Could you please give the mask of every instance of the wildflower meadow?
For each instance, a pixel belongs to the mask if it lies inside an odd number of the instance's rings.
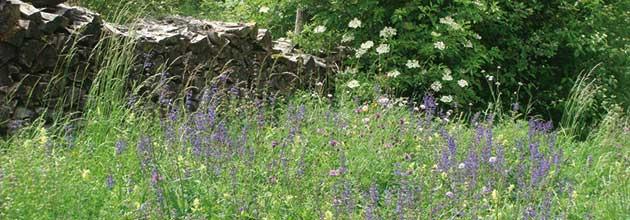
[[[197,89],[200,100],[190,93],[137,96],[144,85],[123,83],[133,79],[134,59],[128,52],[137,46],[133,41],[103,39],[93,52],[100,60],[83,108],[76,112],[63,112],[52,120],[41,116],[21,128],[0,137],[0,219],[456,219],[630,219],[630,122],[627,98],[628,56],[627,31],[615,28],[608,19],[627,22],[627,19],[606,17],[624,9],[625,1],[568,3],[560,1],[518,3],[510,1],[283,1],[135,1],[113,9],[114,1],[68,1],[70,5],[84,6],[104,14],[104,18],[132,23],[124,17],[155,17],[172,14],[254,23],[292,41],[298,50],[325,58],[333,77],[286,93],[262,93],[227,82],[223,75]],[[152,61],[151,65],[164,67],[151,80],[167,85],[170,80],[192,80],[170,74],[166,64]],[[304,10],[305,22],[302,33],[293,31],[297,11]],[[549,18],[538,25],[533,19],[533,14]],[[597,39],[595,31],[611,35],[606,39]],[[591,22],[602,23],[593,31]],[[594,31],[584,38],[578,35]],[[116,9],[128,14],[115,14]]]

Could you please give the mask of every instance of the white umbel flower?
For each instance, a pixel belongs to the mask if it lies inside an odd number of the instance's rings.
[[[458,85],[463,88],[469,85],[467,81],[463,79],[461,79],[457,81]]]
[[[419,68],[420,66],[419,61],[417,60],[408,60],[406,64],[406,67],[409,69]]]
[[[259,8],[259,13],[268,13],[270,10],[270,8],[266,6],[263,6]]]
[[[398,77],[401,73],[397,70],[391,70],[393,71],[389,71],[387,74],[387,77],[394,78]]]
[[[381,44],[376,48],[376,52],[379,54],[384,54],[389,52],[390,50],[390,48],[388,44]]]
[[[315,26],[314,33],[322,33],[326,31],[326,27],[322,25],[320,25],[316,27]]]
[[[443,24],[447,25],[451,28],[455,30],[457,30],[462,29],[461,25],[455,22],[455,20],[450,16],[448,16],[444,18],[440,18],[439,22]]]
[[[365,50],[372,48],[374,46],[374,42],[372,41],[367,41],[363,43],[362,43],[360,47],[363,49],[367,49]]]
[[[437,82],[433,82],[430,87],[432,87],[430,88],[436,92],[439,92],[441,90],[442,86],[442,84],[441,83],[436,81]]]
[[[447,67],[447,68],[444,69],[444,74],[449,75],[452,73],[451,69]]]
[[[442,80],[447,81],[452,81],[453,79],[453,77],[449,74],[444,74],[442,78]]]
[[[349,27],[354,29],[358,28],[362,26],[362,22],[357,18],[354,18],[354,19],[350,21],[348,25]]]
[[[441,50],[444,50],[446,47],[445,43],[441,41],[436,42],[434,44],[434,48]]]
[[[351,33],[347,33],[343,35],[342,38],[341,42],[344,43],[346,43],[354,40],[355,38],[353,34]]]
[[[367,51],[367,49],[362,48],[358,48],[360,49],[357,49],[355,54],[355,58],[357,58],[357,59],[362,57]]]
[[[348,82],[347,85],[348,87],[352,89],[356,88],[360,86],[359,82],[356,80],[352,80]]]
[[[448,103],[452,102],[453,99],[452,96],[448,95],[444,95],[446,96],[442,96],[440,99],[441,102]]]
[[[468,40],[464,43],[464,47],[469,48],[473,48],[473,44],[472,43],[470,40]]]
[[[380,37],[387,39],[392,37],[396,35],[397,34],[397,30],[391,27],[386,27],[380,31]]]
[[[446,16],[448,17],[440,18],[439,21],[440,23],[445,24],[450,24],[455,22],[453,18],[450,16]]]

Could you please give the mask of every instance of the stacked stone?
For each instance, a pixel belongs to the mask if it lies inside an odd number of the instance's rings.
[[[176,76],[169,87],[181,92],[184,88],[204,88],[206,82],[222,77],[228,84],[233,85],[239,84],[243,88],[281,92],[286,92],[295,87],[304,88],[324,79],[325,65],[322,59],[307,54],[297,53],[287,41],[272,41],[270,33],[264,29],[258,29],[256,25],[206,21],[189,18],[175,17],[171,17],[160,20],[146,20],[139,23],[135,28],[134,36],[138,44],[138,48],[145,60],[137,64],[134,72],[146,71],[148,65],[154,69],[147,71],[150,75],[166,71],[171,76]],[[167,64],[167,70],[159,71],[160,67],[154,64]],[[198,97],[199,89],[193,89],[193,93]],[[118,28],[110,31],[124,33]]]
[[[65,112],[80,110],[83,105],[96,71],[89,58],[91,51],[104,34],[110,34],[134,39],[137,44],[135,65],[129,76],[137,83],[157,78],[152,76],[169,76],[168,86],[159,95],[168,95],[171,100],[184,94],[195,101],[201,96],[200,91],[211,81],[220,81],[232,86],[252,91],[287,92],[294,88],[301,88],[324,80],[327,69],[321,58],[297,53],[288,42],[273,42],[267,30],[257,28],[256,24],[243,24],[207,21],[182,17],[171,17],[158,20],[147,19],[128,27],[103,22],[99,15],[83,8],[64,5],[62,0],[0,0],[0,134],[12,131],[40,116],[61,109]],[[143,84],[149,87],[143,91],[153,91],[158,82]],[[154,94],[135,94],[140,95],[158,95]]]
[[[75,70],[88,65],[86,61],[90,50],[98,40],[98,36],[103,23],[98,15],[81,8],[64,6],[59,0],[47,1],[30,0],[34,5],[18,0],[0,1],[0,134],[7,128],[12,130],[20,127],[46,112],[51,116],[53,109],[60,109],[75,110],[84,103],[86,93],[90,86],[86,82],[86,75],[77,75]],[[68,54],[69,45],[75,42],[77,36],[95,36],[90,38],[85,38],[76,44],[76,51],[71,65],[72,69],[68,71],[66,75],[57,75],[55,70],[59,59],[64,59],[64,55]]]

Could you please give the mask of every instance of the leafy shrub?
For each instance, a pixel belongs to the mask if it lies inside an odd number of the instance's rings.
[[[627,93],[619,90],[628,77],[627,31],[614,23],[628,23],[627,14],[628,3],[623,1],[596,2],[538,1],[513,2],[509,1],[390,1],[378,0],[356,1],[324,1],[313,0],[301,2],[311,16],[311,22],[305,33],[298,37],[299,44],[311,53],[341,45],[351,48],[355,53],[348,64],[372,75],[368,78],[387,84],[390,89],[400,95],[420,97],[427,90],[432,91],[456,107],[472,105],[478,109],[494,103],[505,108],[516,102],[528,102],[538,114],[557,119],[565,105],[565,99],[582,70],[588,70],[600,63],[604,63],[594,74],[601,89],[595,97],[596,103],[622,102],[630,104]],[[380,54],[374,49],[383,44],[389,45],[389,52]],[[312,31],[319,25],[333,32],[316,34]],[[361,21],[361,27],[351,29],[348,24],[355,19]],[[606,111],[600,107],[586,113],[592,116]],[[385,30],[395,30],[395,36],[382,37]],[[509,95],[513,100],[500,100]],[[399,77],[388,79],[388,75]]]

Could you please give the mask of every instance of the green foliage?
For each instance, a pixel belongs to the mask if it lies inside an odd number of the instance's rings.
[[[601,88],[594,98],[597,108],[584,113],[588,119],[606,112],[604,106],[612,102],[622,103],[626,108],[630,100],[626,90],[621,89],[629,83],[628,29],[623,27],[630,25],[628,18],[629,3],[625,1],[547,1],[543,2],[535,1],[516,2],[510,1],[389,1],[379,0],[357,1],[301,1],[311,18],[310,27],[297,40],[310,53],[343,45],[356,52],[365,41],[376,42],[365,54],[348,62],[353,67],[372,74],[372,80],[388,84],[391,91],[403,96],[421,96],[435,82],[440,82],[443,88],[433,92],[440,96],[451,96],[459,106],[475,105],[476,109],[485,108],[488,104],[501,102],[504,108],[515,102],[531,104],[535,113],[543,115],[547,118],[559,119],[569,92],[578,79],[579,73],[601,63],[601,67],[592,76],[598,79]],[[396,35],[388,38],[377,35],[386,27],[396,28]],[[373,50],[380,44],[388,44],[392,51],[380,55]],[[330,33],[311,33],[315,26],[326,26]],[[363,23],[358,29],[349,28],[349,22],[356,18]],[[419,60],[420,67],[411,69],[406,67],[408,60]],[[402,74],[394,79],[388,79],[387,73],[396,69]],[[470,86],[462,87],[458,85],[457,80],[466,80]],[[451,76],[452,80],[443,80],[445,73],[449,70]],[[341,42],[345,35],[354,38],[349,42]],[[512,100],[497,100],[501,95]]]

